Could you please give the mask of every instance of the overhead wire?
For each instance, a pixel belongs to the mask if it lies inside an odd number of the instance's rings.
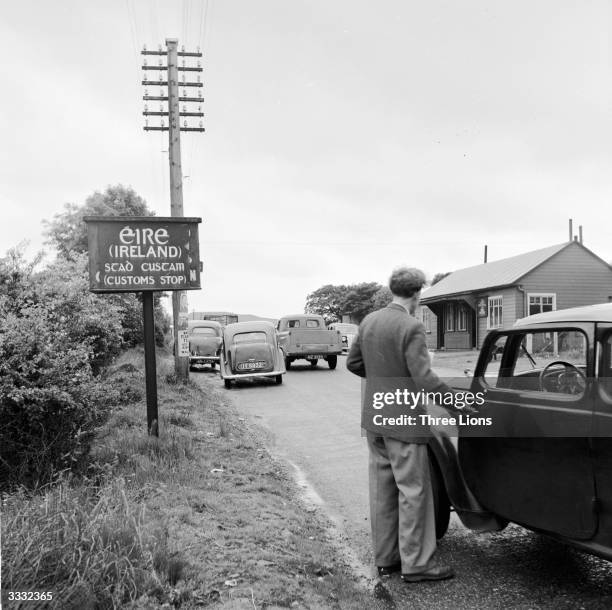
[[[141,80],[143,80],[144,74],[141,70],[141,65],[142,57],[139,52],[139,47],[138,40],[139,36],[138,17],[136,10],[135,1],[125,0],[126,9],[128,18],[132,48],[134,56],[135,82],[139,85]],[[153,191],[159,193],[160,190],[159,183],[159,173],[156,169],[156,156],[150,143],[148,143],[147,148],[149,159],[149,165],[151,177],[151,187]],[[160,189],[163,189],[163,182]]]
[[[202,53],[202,65],[205,66],[205,52],[204,45],[209,6],[209,0],[200,0],[200,15],[196,37],[197,45]],[[200,139],[205,135],[202,133],[194,133],[196,134],[191,134],[188,161],[186,165],[189,171],[190,180],[193,182],[191,176],[195,176],[193,169],[193,163],[199,144]],[[202,80],[206,85],[206,80],[203,75]],[[202,75],[206,74],[202,71]]]
[[[193,43],[190,42],[195,38],[198,47],[202,52],[203,26],[205,22],[205,16],[208,10],[208,0],[202,0],[199,4],[200,9],[199,14],[199,18],[196,17],[197,13],[190,0],[187,0],[186,10],[187,26],[185,32],[186,39],[185,44],[186,48],[191,51],[195,50]],[[197,142],[203,134],[199,133],[187,134],[189,142],[186,147],[186,161],[184,165],[185,169],[184,174],[192,182],[194,154]],[[191,25],[192,18],[194,24],[198,24],[193,37],[191,33],[195,29]]]

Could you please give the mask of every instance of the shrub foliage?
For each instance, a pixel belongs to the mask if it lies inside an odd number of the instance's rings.
[[[109,300],[100,299],[89,292],[85,256],[80,256],[71,261],[59,259],[42,271],[34,272],[33,266],[23,259],[23,248],[16,248],[0,261],[0,486],[5,487],[17,484],[36,486],[46,483],[59,471],[78,465],[88,452],[94,429],[105,416],[106,406],[112,398],[101,385],[96,376],[102,366],[118,353],[122,343],[120,308]]]

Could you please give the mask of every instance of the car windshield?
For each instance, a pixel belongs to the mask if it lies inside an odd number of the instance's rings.
[[[208,327],[197,327],[192,330],[192,334],[195,335],[216,336],[218,336],[216,330],[212,328]]]
[[[234,335],[233,340],[234,344],[255,343],[259,343],[266,342],[266,333],[259,331],[254,331],[252,332],[247,332],[241,333]]]

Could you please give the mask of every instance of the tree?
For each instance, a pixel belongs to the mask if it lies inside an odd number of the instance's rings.
[[[383,286],[378,290],[374,296],[373,301],[374,310],[382,309],[388,305],[392,300],[393,296],[390,290],[387,286]]]
[[[43,220],[47,242],[55,247],[59,257],[68,260],[78,260],[80,256],[88,251],[87,228],[83,218],[90,215],[113,216],[154,216],[155,212],[148,207],[145,200],[131,188],[120,185],[108,186],[103,193],[97,191],[90,195],[82,205],[71,203],[65,204],[63,212],[55,215],[51,221]],[[143,343],[143,329],[141,296],[129,293],[119,293],[100,296],[116,305],[122,313],[123,338],[125,348]],[[170,320],[161,303],[164,293],[154,292],[155,343],[162,347],[170,327]]]
[[[431,281],[430,285],[432,286],[434,285],[449,275],[450,275],[451,272],[439,272],[441,273],[436,273]]]
[[[309,313],[321,315],[324,317],[326,324],[334,322],[340,321],[344,312],[344,308],[349,287],[342,285],[337,286],[328,284],[309,294],[306,300],[305,313]]]
[[[114,216],[154,216],[155,212],[149,209],[144,199],[138,195],[132,188],[121,185],[107,186],[103,194],[97,191],[88,197],[83,205],[79,205],[72,203],[66,203],[63,212],[54,215],[51,221],[43,220],[47,242],[55,247],[59,255],[69,259],[79,253],[85,253],[88,249],[86,223],[82,220],[86,216],[91,215]]]
[[[356,285],[349,286],[349,291],[346,297],[344,308],[344,313],[349,313],[358,323],[369,313],[376,309],[374,298],[383,286],[376,282],[364,282]]]

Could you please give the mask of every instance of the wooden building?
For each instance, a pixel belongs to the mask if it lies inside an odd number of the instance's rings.
[[[557,245],[455,271],[422,293],[419,315],[428,330],[428,348],[433,349],[461,349],[480,348],[488,331],[497,328],[510,326],[518,319],[535,313],[612,301],[612,267],[577,240]]]

